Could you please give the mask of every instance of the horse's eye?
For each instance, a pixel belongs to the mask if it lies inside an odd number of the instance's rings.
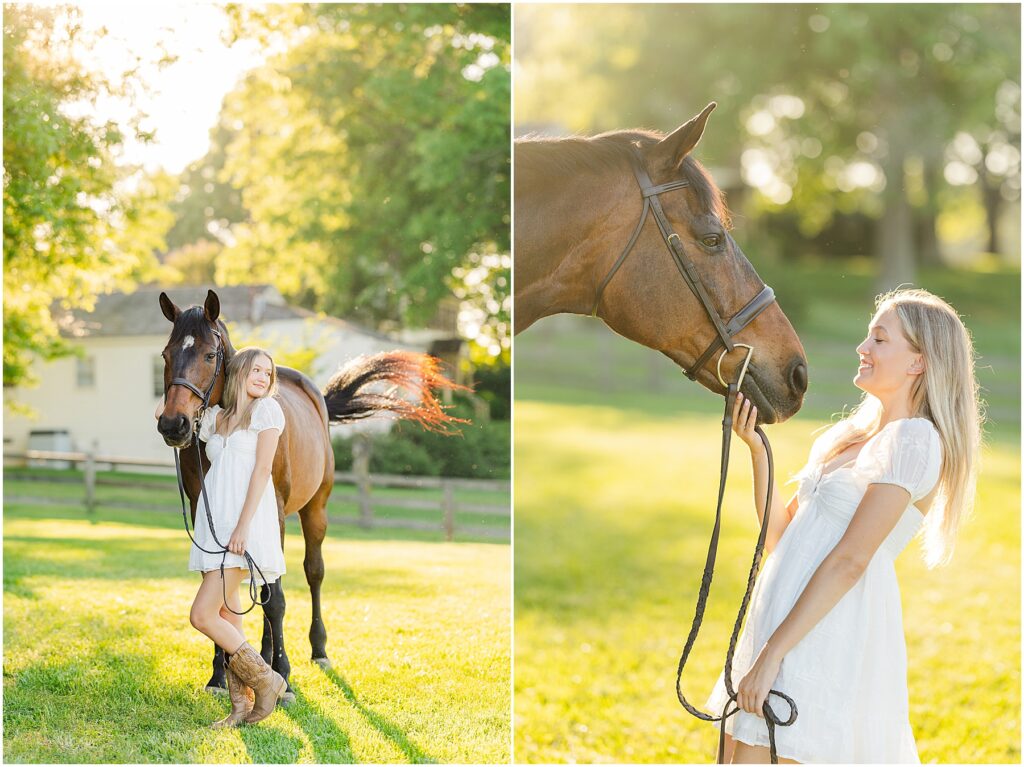
[[[718,235],[707,235],[701,241],[703,245],[709,248],[714,248],[719,246],[721,242],[721,237]]]
[[[214,353],[208,353],[206,356],[206,361],[211,362],[213,362],[216,358],[216,354]]]

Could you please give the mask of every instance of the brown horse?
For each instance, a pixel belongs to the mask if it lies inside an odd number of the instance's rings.
[[[683,180],[688,185],[659,194],[666,216],[722,319],[732,317],[762,290],[763,283],[728,231],[730,221],[723,195],[691,153],[701,137],[714,104],[667,136],[650,131],[616,131],[590,138],[524,139],[515,144],[515,208],[514,283],[515,333],[524,330],[540,318],[559,313],[589,314],[593,312],[620,335],[663,353],[687,371],[718,336],[704,308],[682,278],[654,221],[649,219],[640,231],[629,256],[613,271],[641,217],[644,203],[631,165],[638,156],[655,186]],[[756,348],[741,390],[757,405],[759,423],[782,423],[800,409],[807,386],[806,356],[794,329],[777,304],[770,305],[736,336],[738,341]],[[725,394],[712,362],[698,370],[696,380],[714,393]],[[727,355],[722,368],[727,380],[734,380],[744,357],[739,351]],[[614,277],[601,290],[605,277],[614,271]]]
[[[437,360],[427,355],[408,352],[391,352],[355,359],[332,378],[323,394],[302,372],[278,366],[279,391],[276,397],[287,419],[274,460],[272,477],[277,499],[282,544],[283,548],[286,516],[298,512],[305,543],[304,569],[312,599],[312,620],[309,634],[313,661],[329,669],[326,647],[326,631],[321,615],[320,591],[324,575],[322,544],[327,526],[326,504],[334,483],[334,460],[328,424],[348,423],[386,410],[435,430],[457,420],[445,414],[433,393],[439,387],[460,388],[439,373]],[[202,466],[197,465],[194,450],[183,450],[194,444],[202,398],[185,385],[171,385],[174,379],[184,379],[201,392],[211,391],[209,406],[219,403],[224,388],[226,365],[235,352],[220,314],[219,298],[211,289],[203,306],[181,310],[162,292],[160,296],[161,310],[174,327],[163,351],[166,403],[157,428],[168,446],[181,449],[181,469],[194,527],[201,477],[210,468],[203,443],[199,442]],[[261,656],[287,680],[291,667],[284,646],[283,625],[285,601],[281,579],[262,589],[261,600],[265,602]],[[207,687],[211,692],[225,689],[222,648],[215,646],[213,673]],[[393,393],[395,387],[405,388],[415,395],[413,402]],[[380,392],[380,383],[393,385],[389,392]],[[223,362],[217,366],[218,348],[223,350]],[[284,700],[295,699],[290,686]]]

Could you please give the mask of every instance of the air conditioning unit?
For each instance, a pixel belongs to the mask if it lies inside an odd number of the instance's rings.
[[[50,430],[33,430],[29,432],[28,441],[28,450],[63,452],[72,452],[72,441],[68,429],[52,429]],[[70,469],[73,464],[69,461],[29,460],[29,466],[46,467],[64,469]]]

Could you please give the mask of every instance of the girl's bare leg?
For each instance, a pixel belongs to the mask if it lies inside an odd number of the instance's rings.
[[[238,586],[231,590],[229,581],[227,595],[227,606],[232,609],[227,609],[222,601],[219,608],[219,615],[237,629],[238,633],[245,637],[243,622],[243,616],[237,613],[241,613],[241,603]],[[240,578],[245,577],[246,571],[239,569],[234,569],[240,574]],[[227,576],[227,569],[224,574]]]
[[[225,587],[229,604],[234,601],[233,607],[239,605],[238,590],[245,571],[239,568],[224,568],[224,585],[222,586],[219,570],[203,573],[203,580],[192,606],[189,619],[194,627],[212,640],[226,652],[233,655],[246,640],[244,634],[241,630],[241,616],[233,616],[239,619],[237,625],[222,616]]]
[[[731,763],[736,764],[770,764],[770,749],[766,746],[753,746],[740,741],[734,741],[734,748]],[[799,762],[779,756],[778,760],[779,764],[799,764]],[[729,762],[729,743],[732,739],[727,735],[726,748],[726,761]]]

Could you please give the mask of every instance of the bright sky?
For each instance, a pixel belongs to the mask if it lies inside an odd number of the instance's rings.
[[[127,162],[142,163],[148,171],[161,167],[175,174],[206,153],[209,143],[209,131],[215,123],[224,97],[244,72],[262,62],[263,54],[253,41],[245,41],[228,48],[220,38],[228,23],[220,7],[209,4],[164,2],[160,4],[137,3],[133,4],[109,3],[80,4],[82,25],[88,29],[107,28],[108,34],[90,51],[81,53],[81,60],[113,77],[131,67],[134,53],[142,57],[144,81],[149,84],[149,93],[138,94],[136,106],[150,117],[141,127],[156,131],[155,141],[149,145],[129,144],[125,153]],[[132,112],[128,104],[104,99],[81,108],[104,120],[113,119],[121,122]],[[155,64],[161,57],[161,44],[166,52],[179,57],[176,62],[159,69]]]

